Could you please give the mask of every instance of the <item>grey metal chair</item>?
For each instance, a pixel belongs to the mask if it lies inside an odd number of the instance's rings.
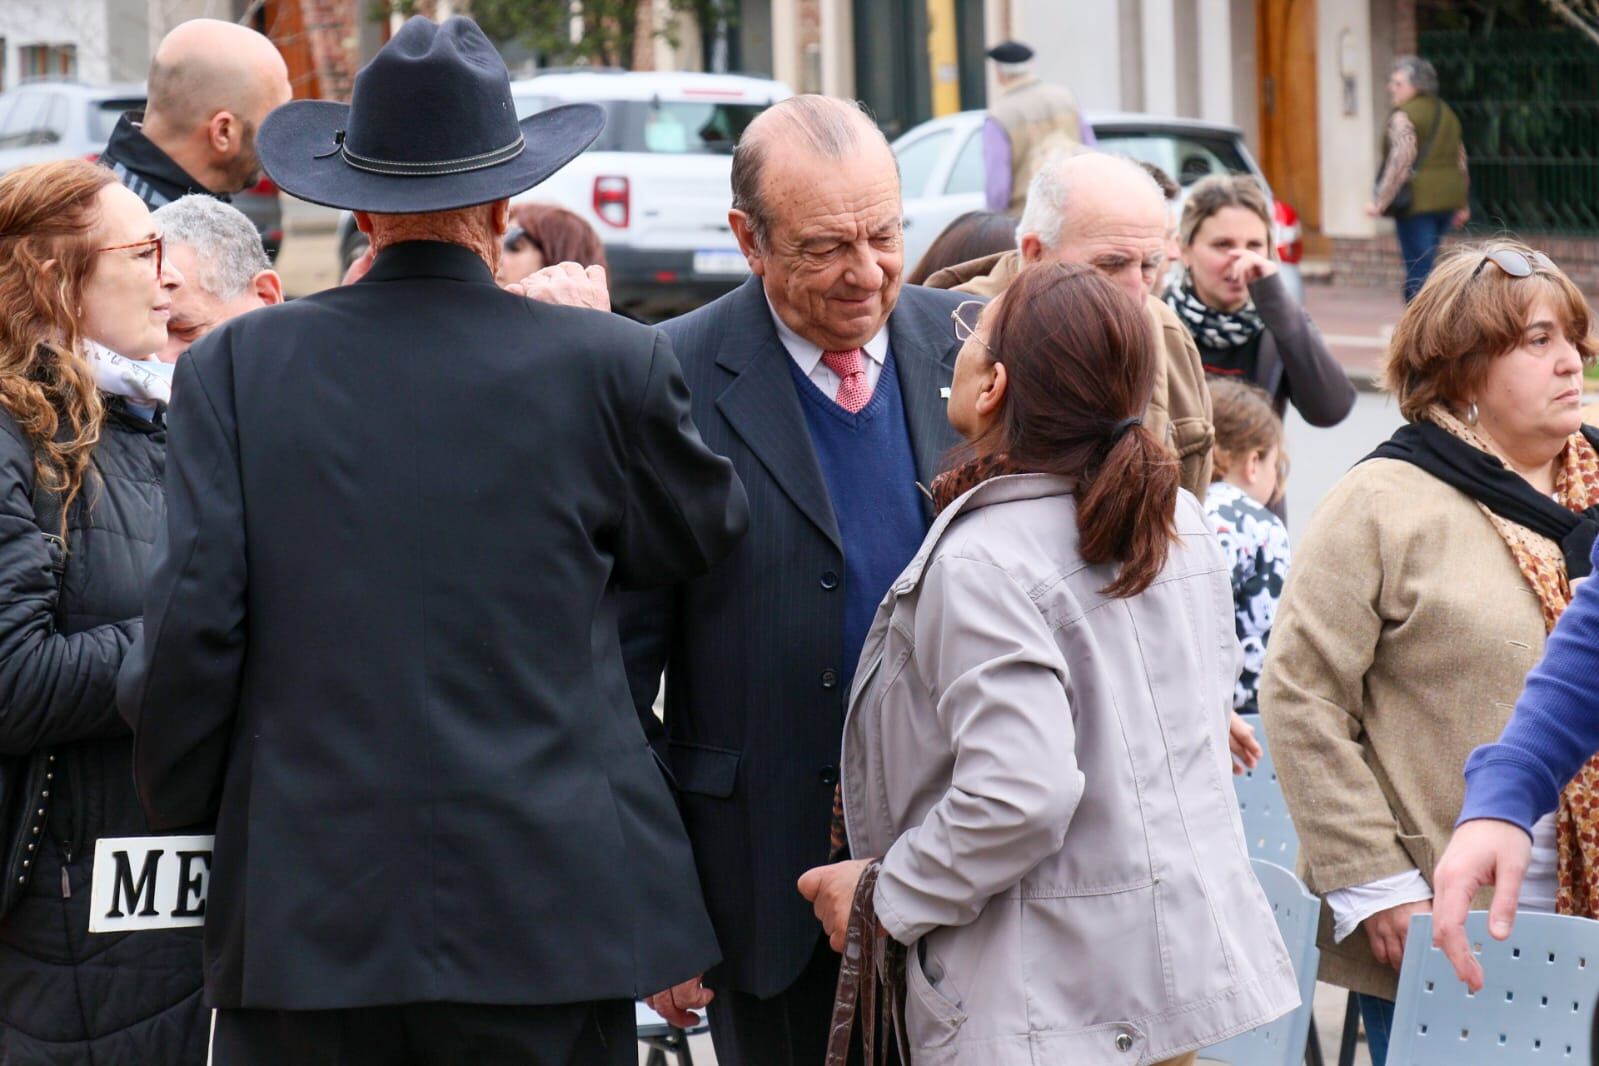
[[[1252,866],[1271,906],[1298,980],[1301,1005],[1288,1015],[1200,1052],[1200,1060],[1227,1063],[1231,1066],[1298,1066],[1305,1058],[1312,1023],[1319,953],[1316,942],[1320,902],[1291,871],[1262,859],[1252,859]]]
[[[709,1025],[704,1021],[688,1031],[672,1026],[646,1004],[640,1001],[635,1004],[636,1025],[638,1041],[650,1050],[646,1058],[646,1066],[668,1066],[668,1055],[675,1056],[677,1066],[693,1066],[693,1058],[688,1042],[688,1036],[707,1031]]]
[[[1474,995],[1459,981],[1446,957],[1432,945],[1431,915],[1413,916],[1407,937],[1389,1049],[1389,1062],[1408,1066],[1485,1066],[1550,1062],[1591,1064],[1594,1060],[1595,1003],[1599,998],[1599,921],[1544,913],[1520,913],[1510,940],[1499,942],[1488,935],[1486,911],[1469,914],[1466,932],[1484,970],[1485,987]]]
[[[1244,715],[1245,720],[1253,726],[1264,753],[1258,765],[1233,779],[1243,821],[1250,856],[1271,862],[1290,870],[1294,868],[1299,848],[1299,842],[1281,791],[1265,732],[1259,715]]]

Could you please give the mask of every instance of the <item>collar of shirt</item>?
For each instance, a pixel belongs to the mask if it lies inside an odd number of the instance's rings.
[[[768,297],[767,302],[778,336],[783,346],[807,378],[812,377],[821,359],[824,350],[818,345],[800,336],[785,323],[776,311]],[[885,362],[889,344],[888,327],[885,321],[885,325],[862,347],[867,357],[879,370]]]

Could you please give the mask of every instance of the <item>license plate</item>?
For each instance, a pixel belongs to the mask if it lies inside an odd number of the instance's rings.
[[[695,274],[712,275],[742,275],[748,273],[748,263],[741,252],[734,250],[698,250],[693,255],[693,270]]]

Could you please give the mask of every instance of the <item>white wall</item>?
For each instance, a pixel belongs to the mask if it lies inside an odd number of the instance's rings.
[[[1383,0],[1322,0],[1318,7],[1317,44],[1317,81],[1323,232],[1330,237],[1373,237],[1377,231],[1376,222],[1365,215],[1378,162],[1371,91],[1372,65],[1370,3]],[[1347,115],[1341,69],[1346,66],[1355,79],[1354,112]]]
[[[1123,42],[1121,38],[1118,0],[1012,0],[1011,36],[1035,49],[1038,72],[1042,79],[1068,86],[1076,96],[1080,106],[1086,110],[1113,111],[1125,108],[1121,92]],[[1142,43],[1135,41],[1127,44],[1138,49]],[[995,92],[991,82],[990,96]]]
[[[104,82],[110,80],[110,58],[107,45],[107,0],[0,0],[0,38],[4,39],[5,55],[4,88],[12,88],[19,82],[21,73],[20,47],[42,44],[56,45],[73,44],[77,46],[77,77],[85,82]]]

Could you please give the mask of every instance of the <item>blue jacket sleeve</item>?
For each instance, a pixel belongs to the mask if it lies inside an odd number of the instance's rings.
[[[1507,821],[1529,830],[1537,819],[1557,806],[1561,788],[1599,748],[1599,573],[1580,583],[1574,598],[1551,634],[1542,660],[1528,675],[1524,690],[1499,741],[1476,749],[1466,763],[1466,797],[1459,820],[1489,818]],[[1599,570],[1599,548],[1596,544],[1595,559]]]

